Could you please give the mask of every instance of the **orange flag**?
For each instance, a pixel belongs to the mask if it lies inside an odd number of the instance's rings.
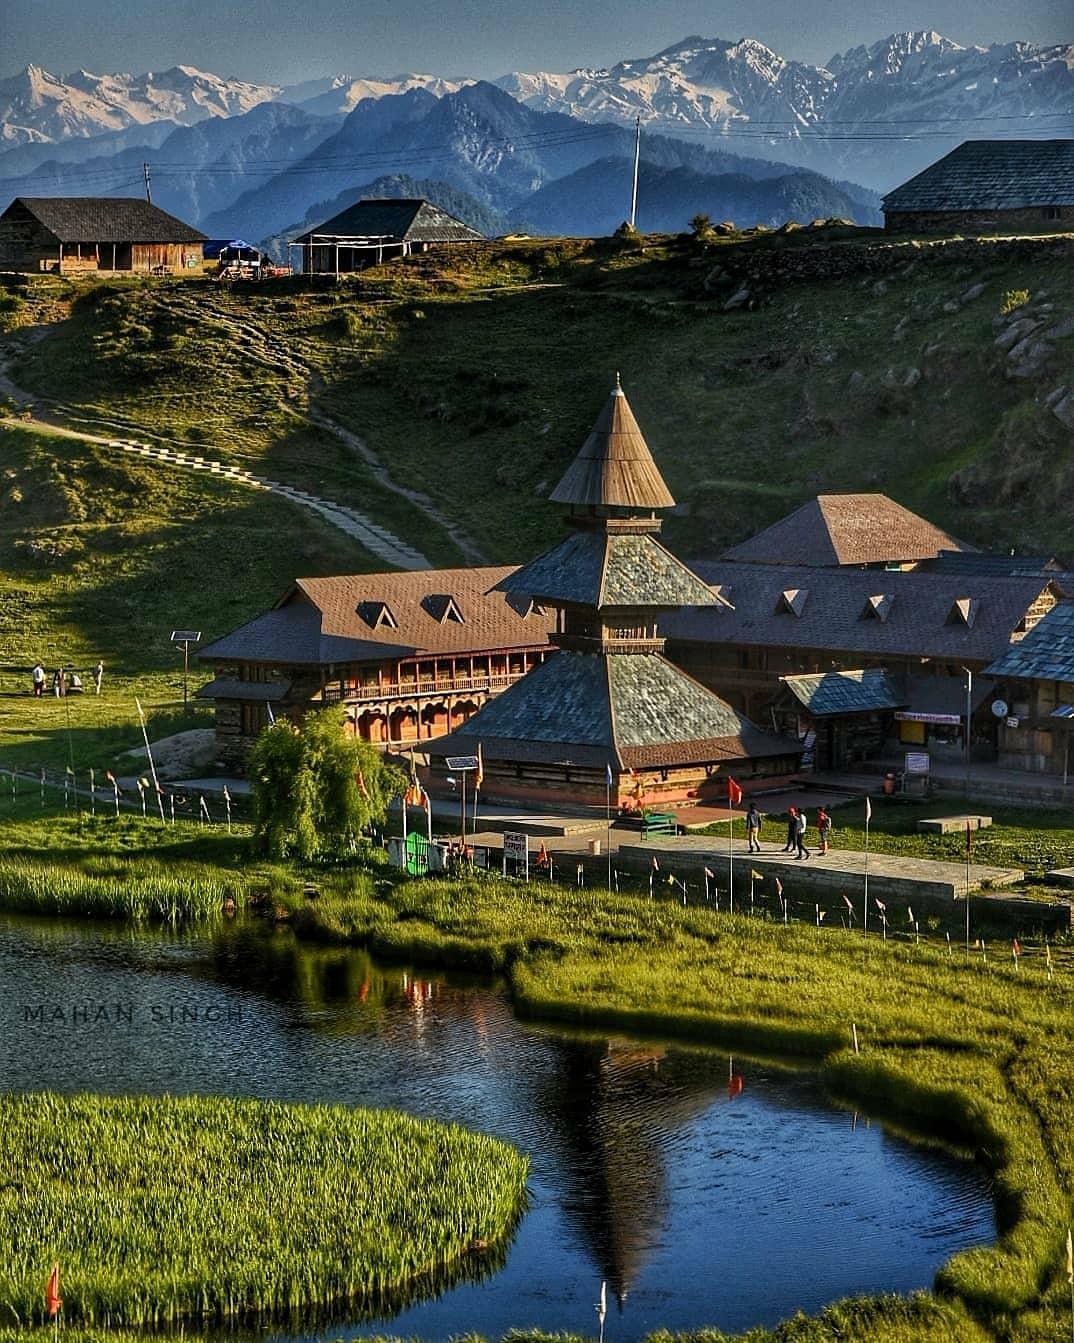
[[[55,1318],[62,1307],[63,1303],[60,1293],[60,1270],[58,1262],[54,1264],[48,1279],[45,1291],[45,1300],[47,1313],[50,1318]]]

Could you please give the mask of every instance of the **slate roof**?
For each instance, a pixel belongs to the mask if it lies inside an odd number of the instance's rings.
[[[796,754],[796,744],[758,729],[724,701],[658,655],[614,654],[605,656],[560,651],[484,706],[460,728],[425,745],[435,757],[473,751],[479,741],[486,760],[556,763],[601,768],[608,763],[616,769]]]
[[[290,689],[290,682],[259,682],[241,681],[224,678],[216,678],[195,692],[197,698],[265,702],[275,702],[285,699]]]
[[[61,243],[95,242],[194,243],[206,241],[206,235],[143,199],[137,198],[86,197],[42,198],[19,197],[5,210],[3,218],[16,205],[22,206]]]
[[[317,236],[382,239],[395,241],[426,242],[458,242],[483,241],[485,236],[426,199],[364,198],[297,238],[295,242],[306,242]]]
[[[1054,586],[1040,577],[947,575],[916,571],[883,571],[837,568],[820,571],[814,568],[721,561],[695,563],[695,571],[711,585],[718,586],[733,605],[680,610],[663,617],[662,628],[669,642],[707,642],[746,647],[780,647],[877,657],[888,655],[991,662],[1007,648],[1036,599]],[[872,613],[871,597],[891,596],[884,620]],[[805,592],[798,615],[787,608],[784,592]],[[972,623],[967,625],[955,611],[956,604],[969,601]]]
[[[925,561],[921,567],[932,573],[994,575],[1016,575],[1050,577],[1066,586],[1063,580],[1068,571],[1052,556],[1023,556],[982,552],[942,550],[936,558]],[[1074,576],[1067,576],[1074,583]]]
[[[533,648],[546,644],[555,618],[492,589],[512,571],[510,566],[368,574],[298,580],[275,608],[200,650],[199,657],[207,662],[232,660],[306,666],[371,661],[414,655],[446,655],[502,649]],[[452,617],[453,611],[462,617],[461,623]]]
[[[885,213],[913,211],[954,211],[1020,209],[1025,207],[1074,205],[1074,139],[1045,140],[973,140],[965,142],[884,197],[881,205]]]
[[[637,606],[668,607],[717,604],[716,594],[650,534],[580,530],[569,536],[559,545],[510,574],[496,586],[503,592],[522,594],[553,603],[574,603],[596,607]]]
[[[1021,642],[1003,653],[986,670],[987,674],[996,678],[1041,679],[1074,682],[1074,603],[1064,603],[1053,608],[1025,637]]]
[[[973,549],[881,493],[820,494],[781,520],[724,553],[723,558],[752,562],[819,567],[857,566],[918,561],[937,556],[941,551]]]
[[[871,712],[904,707],[909,702],[895,679],[882,669],[867,669],[780,677],[782,682],[796,699],[815,717]]]
[[[645,511],[673,507],[675,502],[658,470],[620,384],[617,380],[593,428],[575,459],[549,497],[551,501],[576,506],[622,507]]]

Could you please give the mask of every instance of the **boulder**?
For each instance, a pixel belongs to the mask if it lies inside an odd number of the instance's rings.
[[[1061,318],[1044,332],[1045,337],[1052,340],[1065,339],[1074,334],[1074,313]]]
[[[1022,340],[1008,352],[1007,376],[1022,378],[1030,378],[1041,372],[1054,352],[1054,346],[1046,341],[1038,339],[1031,335]]]
[[[994,344],[996,348],[1009,351],[1023,341],[1027,336],[1036,331],[1043,325],[1043,321],[1023,317],[1013,322],[995,339]]]
[[[954,300],[949,300],[942,305],[942,311],[947,314],[957,314],[960,310],[960,304]]]
[[[751,296],[750,291],[746,288],[741,288],[728,299],[723,305],[723,311],[731,311],[740,308],[749,302]]]
[[[1056,402],[1051,408],[1052,412],[1061,423],[1070,430],[1074,430],[1074,393],[1067,393],[1064,397]]]
[[[959,302],[964,305],[974,301],[980,297],[985,292],[986,286],[984,282],[978,282],[966,290],[960,297]]]
[[[910,389],[918,385],[922,377],[921,370],[916,367],[910,367],[907,371],[903,379],[902,384],[903,388]]]

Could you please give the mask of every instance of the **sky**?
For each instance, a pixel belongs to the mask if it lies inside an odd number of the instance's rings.
[[[92,8],[83,0],[1,0],[0,5],[0,74],[9,75],[31,62],[61,75],[82,68],[95,72],[162,70],[179,63],[249,80],[287,83],[334,73],[391,75],[409,70],[490,78],[514,70],[566,70],[582,65],[610,65],[621,59],[650,55],[688,35],[729,38],[753,36],[787,57],[823,64],[833,53],[907,29],[934,29],[963,44],[1025,40],[1044,43],[1074,41],[1074,8],[1070,0],[767,0],[429,0],[409,5],[387,0],[258,0],[236,4],[191,0],[117,0]]]

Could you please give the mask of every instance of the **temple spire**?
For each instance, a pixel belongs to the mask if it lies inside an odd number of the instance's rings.
[[[551,501],[581,507],[601,506],[626,508],[639,511],[672,508],[675,503],[654,461],[623,390],[617,372],[616,382],[594,426],[578,455],[550,496]]]

